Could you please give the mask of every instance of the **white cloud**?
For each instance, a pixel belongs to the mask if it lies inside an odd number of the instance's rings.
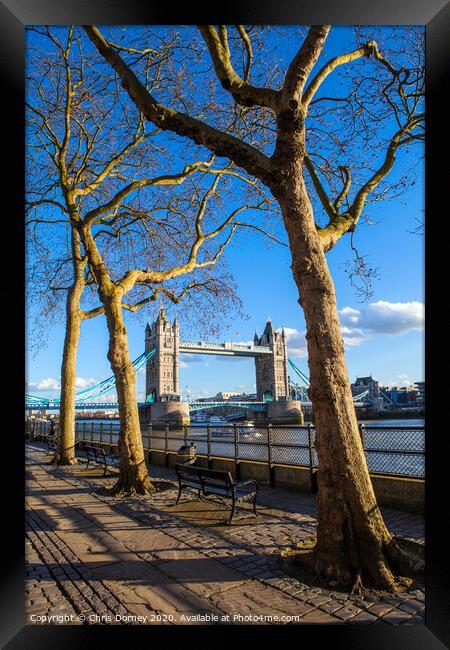
[[[98,383],[98,380],[93,378],[85,379],[81,377],[76,377],[76,388],[81,390],[86,389]]]
[[[31,381],[27,383],[27,389],[45,392],[56,391],[60,391],[61,387],[60,380],[55,378],[46,378],[39,381]],[[77,390],[82,390],[90,387],[98,383],[98,379],[90,378],[76,377],[76,383],[75,385]]]
[[[289,355],[296,357],[307,357],[307,345],[305,336],[306,332],[304,331],[301,332],[294,328],[285,327],[284,330],[285,331]]]
[[[340,312],[341,323],[351,327],[355,326],[370,333],[378,334],[401,335],[411,331],[419,331],[423,330],[424,324],[424,304],[416,301],[391,303],[391,302],[380,300],[364,307],[359,310],[348,307],[344,308]]]
[[[341,325],[341,333],[344,343],[348,347],[356,347],[360,345],[364,341],[369,339],[371,337],[366,334],[359,328],[352,328]]]
[[[27,388],[29,389],[41,391],[55,391],[60,390],[60,383],[58,379],[52,378],[47,378],[39,381],[32,381],[27,383]]]
[[[402,335],[412,331],[421,331],[424,327],[424,304],[416,301],[393,303],[380,300],[358,309],[347,306],[339,311],[341,326],[341,334],[346,347],[356,347],[375,336],[384,334],[394,336]],[[306,333],[293,328],[285,327],[288,347],[288,352],[291,357],[307,357]]]
[[[405,374],[397,374],[394,379],[389,381],[387,385],[390,387],[394,387],[395,386],[399,387],[404,386],[410,386],[414,384],[414,381],[409,375]]]

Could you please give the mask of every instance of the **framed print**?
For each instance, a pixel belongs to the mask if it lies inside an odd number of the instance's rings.
[[[448,76],[450,8],[444,1],[384,3],[258,4],[207,10],[198,5],[174,11],[132,4],[3,1],[0,7],[5,221],[5,304],[14,320],[4,347],[12,353],[5,367],[20,384],[25,369],[25,448],[20,440],[24,394],[7,383],[5,414],[14,413],[14,431],[4,430],[4,465],[15,469],[4,481],[4,572],[2,578],[2,647],[76,647],[85,640],[141,633],[148,625],[159,641],[209,643],[219,634],[231,642],[243,633],[277,640],[300,629],[300,642],[330,641],[338,647],[449,648],[444,425],[438,422],[445,403],[437,360],[446,339],[438,293],[446,273],[443,228],[446,174],[446,105],[443,96]]]

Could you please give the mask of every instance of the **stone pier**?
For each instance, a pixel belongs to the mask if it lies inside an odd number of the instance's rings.
[[[158,427],[159,426],[171,425],[172,427],[190,425],[189,402],[173,401],[168,402],[158,402],[150,403],[143,407],[139,407],[139,417],[142,430],[150,425]]]
[[[266,413],[255,411],[255,423],[262,424],[285,425],[304,425],[304,417],[301,406],[301,402],[297,400],[278,400],[280,401],[268,402]]]

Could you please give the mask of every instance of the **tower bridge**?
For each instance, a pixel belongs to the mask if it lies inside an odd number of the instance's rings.
[[[240,411],[245,410],[248,417],[263,422],[298,424],[303,422],[302,404],[306,411],[311,411],[308,393],[309,379],[292,359],[288,359],[285,331],[276,332],[269,318],[261,336],[255,335],[253,342],[249,344],[228,341],[216,343],[180,339],[178,321],[171,323],[161,308],[156,320],[145,328],[145,351],[132,362],[136,370],[146,365],[146,402],[138,403],[141,424],[172,422],[178,424],[189,424],[189,412],[230,408]],[[241,399],[217,401],[182,402],[179,390],[179,357],[181,353],[250,357],[254,358],[255,364],[257,393],[254,399],[245,401]],[[99,401],[99,397],[106,396],[115,388],[116,377],[112,375],[92,386],[75,394],[75,409],[94,409],[117,408],[117,402]],[[25,408],[30,411],[60,410],[60,397],[48,398],[25,394]],[[367,388],[352,397],[356,407],[369,406],[373,403]],[[295,381],[288,376],[288,363],[295,375]],[[382,398],[388,399],[381,391]]]
[[[256,378],[256,398],[253,409],[251,403],[245,404],[246,408],[254,411],[255,416],[261,418],[263,413],[273,422],[299,423],[303,421],[300,401],[292,400],[288,374],[287,342],[284,330],[277,332],[269,318],[261,336],[255,333],[253,343],[249,344],[229,341],[214,343],[181,339],[178,320],[170,322],[161,306],[157,319],[152,323],[148,323],[145,330],[145,353],[149,354],[154,348],[155,352],[148,360],[146,366],[146,407],[140,409],[141,421],[148,422],[173,420],[185,424],[189,418],[189,410],[195,410],[194,406],[180,400],[179,379],[179,355],[185,353],[254,358]]]

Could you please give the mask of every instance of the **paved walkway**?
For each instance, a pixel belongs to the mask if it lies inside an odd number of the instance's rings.
[[[420,589],[394,595],[360,597],[307,585],[285,574],[277,563],[277,555],[282,548],[293,545],[315,532],[315,500],[313,496],[262,486],[259,500],[261,516],[256,520],[245,508],[231,526],[223,525],[228,513],[216,505],[185,501],[174,507],[176,489],[157,493],[151,501],[148,497],[118,499],[104,495],[102,488],[115,481],[112,474],[101,477],[98,470],[85,470],[83,465],[58,469],[49,464],[43,443],[29,442],[26,446],[27,479],[26,528],[26,607],[28,623],[77,624],[204,624],[369,623],[381,620],[389,624],[424,624],[424,591]],[[385,521],[392,532],[423,540],[424,529],[423,517],[384,508]],[[173,480],[173,471],[152,466],[151,476]]]

